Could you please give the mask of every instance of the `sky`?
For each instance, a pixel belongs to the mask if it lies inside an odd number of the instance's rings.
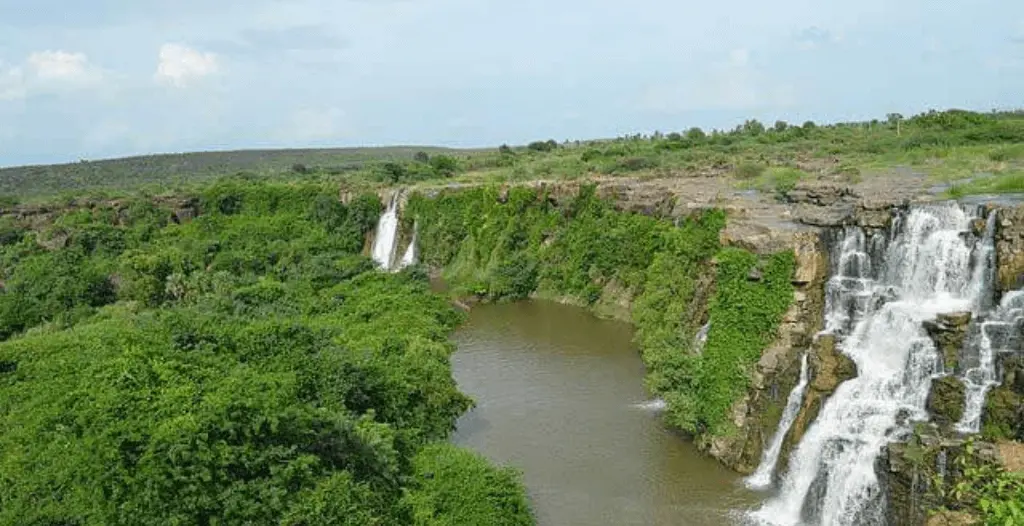
[[[0,0],[0,166],[63,162],[161,152],[281,147],[319,147],[406,144],[466,147],[520,144],[537,139],[586,139],[700,127],[730,128],[746,119],[828,122],[950,108],[985,110],[1024,107],[1024,2],[1017,0],[731,0],[695,2],[679,0],[179,0]]]

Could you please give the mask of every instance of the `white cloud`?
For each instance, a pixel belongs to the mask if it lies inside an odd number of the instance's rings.
[[[73,89],[80,89],[96,85],[104,76],[103,71],[91,64],[86,54],[57,50],[34,51],[20,65],[6,65],[0,62],[0,100],[12,100],[25,98],[34,93],[47,92],[57,92]]]
[[[155,77],[158,81],[165,82],[178,87],[186,86],[193,80],[214,74],[219,71],[219,64],[217,55],[209,52],[202,52],[180,44],[166,43],[159,50],[159,62]]]
[[[694,72],[693,80],[674,83],[665,83],[652,86],[643,93],[640,103],[642,109],[664,112],[707,110],[746,110],[786,108],[795,105],[797,101],[795,89],[791,84],[775,80],[762,73],[752,61],[749,50],[742,48],[731,50],[727,60],[714,66],[705,72]]]
[[[82,53],[75,53],[58,50],[54,51],[47,50],[32,53],[28,58],[27,62],[32,71],[37,78],[45,81],[80,82],[94,80],[101,76],[100,72],[91,66],[86,55]]]
[[[346,112],[335,107],[325,109],[317,109],[307,108],[296,111],[291,114],[280,138],[286,141],[292,141],[303,142],[345,138],[354,135],[350,120]]]

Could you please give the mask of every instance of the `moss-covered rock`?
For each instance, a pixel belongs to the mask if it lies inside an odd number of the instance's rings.
[[[943,359],[945,371],[953,372],[957,370],[958,358],[967,335],[967,330],[972,317],[971,311],[939,314],[935,320],[928,320],[923,323],[924,328],[936,346]]]
[[[952,376],[945,376],[933,379],[927,400],[926,407],[934,422],[942,429],[948,430],[962,418],[965,405],[965,386],[959,378]]]
[[[1024,439],[1024,397],[1005,386],[1000,386],[989,391],[986,399],[981,422],[983,435],[988,439],[996,440],[1003,439]]]
[[[969,470],[977,466],[987,465],[994,466],[999,464],[1000,458],[996,446],[990,443],[945,438],[932,426],[921,425],[909,441],[889,444],[877,462],[876,467],[881,487],[887,502],[887,524],[904,526],[931,526],[935,524],[973,524],[969,522],[932,522],[947,519],[965,520],[974,517],[976,503],[963,502],[956,493],[948,490]],[[940,519],[935,518],[937,510],[951,510],[958,512]]]

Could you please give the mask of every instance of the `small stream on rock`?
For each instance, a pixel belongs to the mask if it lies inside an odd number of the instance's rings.
[[[453,371],[461,389],[475,399],[479,405],[461,418],[453,441],[481,453],[493,461],[522,469],[538,526],[659,525],[720,526],[733,523],[738,510],[749,509],[763,497],[744,488],[741,477],[698,452],[693,445],[664,426],[656,403],[650,403],[643,387],[644,368],[628,324],[598,319],[582,309],[548,302],[529,302],[475,306],[466,324],[453,335],[459,349],[453,356]]]

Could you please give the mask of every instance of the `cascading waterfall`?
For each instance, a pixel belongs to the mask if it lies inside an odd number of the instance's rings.
[[[963,416],[956,426],[956,430],[965,433],[976,433],[980,431],[981,417],[986,395],[989,389],[998,384],[996,356],[1001,352],[1012,352],[1020,347],[1019,328],[1024,321],[1024,291],[1013,291],[1006,294],[991,317],[978,325],[977,366],[967,369],[961,378],[965,386],[965,408]]]
[[[398,218],[398,210],[399,192],[395,192],[391,197],[385,211],[381,216],[378,221],[371,254],[373,260],[382,270],[391,270],[397,246],[397,237],[399,223]]]
[[[924,332],[920,323],[944,312],[973,310],[983,303],[979,296],[988,293],[985,269],[976,266],[989,264],[980,252],[989,240],[978,240],[968,228],[978,212],[967,213],[954,203],[917,207],[896,218],[888,237],[876,233],[869,236],[860,228],[847,228],[833,251],[831,277],[826,286],[826,330],[837,336],[839,348],[857,364],[858,376],[841,384],[821,409],[818,416],[793,453],[779,493],[751,515],[758,523],[790,526],[809,524],[825,526],[884,525],[884,504],[875,470],[875,461],[885,444],[906,437],[914,420],[927,420],[925,405],[932,377],[940,373],[940,361],[934,345]]]
[[[785,437],[796,418],[799,412],[805,390],[809,382],[808,373],[808,354],[804,353],[801,360],[801,369],[798,383],[789,394],[784,412],[768,449],[764,452],[759,466],[755,472],[745,480],[746,485],[753,489],[763,489],[771,485],[773,476],[781,451]]]
[[[398,265],[397,269],[405,268],[416,263],[417,251],[418,223],[414,223],[413,236],[402,257]]]

